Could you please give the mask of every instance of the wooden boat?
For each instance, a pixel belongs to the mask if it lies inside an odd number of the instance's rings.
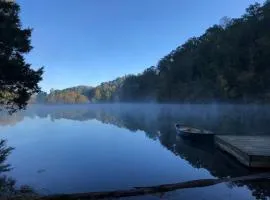
[[[198,137],[213,137],[214,133],[210,131],[207,130],[194,128],[180,125],[181,124],[175,124],[175,128],[178,135],[185,137],[193,137],[191,138]]]

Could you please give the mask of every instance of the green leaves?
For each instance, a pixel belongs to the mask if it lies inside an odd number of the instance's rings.
[[[10,165],[3,163],[6,161],[7,157],[11,152],[14,149],[10,147],[7,147],[6,145],[6,141],[4,140],[0,140],[0,173],[2,172],[9,171],[10,169]]]
[[[158,64],[159,76],[157,96],[159,100],[177,102],[206,100],[210,102],[214,100],[231,101],[238,100],[242,101],[248,99],[251,101],[269,101],[268,96],[270,89],[269,75],[270,58],[270,48],[267,48],[270,41],[270,31],[269,27],[270,21],[270,12],[269,1],[263,6],[257,3],[249,7],[246,14],[242,17],[238,19],[230,19],[226,18],[222,25],[215,25],[206,30],[204,34],[197,38],[192,38],[160,60]]]
[[[31,69],[31,65],[25,62],[24,58],[24,54],[29,52],[32,48],[30,41],[31,33],[32,29],[22,29],[20,21],[18,14],[20,9],[18,5],[14,2],[0,1],[0,84],[0,105],[5,108],[10,112],[14,112],[18,109],[22,109],[26,107],[28,101],[33,94],[39,92],[40,90],[38,83],[42,80],[43,68],[36,70]]]

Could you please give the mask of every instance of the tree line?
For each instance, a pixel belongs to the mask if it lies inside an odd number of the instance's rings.
[[[96,87],[85,87],[81,90],[76,87],[63,90],[53,90],[47,96],[47,102],[51,103],[56,102],[72,103],[101,102],[132,102],[136,101],[149,102],[217,102],[245,102],[243,103],[269,102],[270,98],[270,7],[270,1],[266,1],[263,5],[256,3],[249,6],[241,17],[232,19],[224,17],[219,24],[214,25],[206,30],[205,33],[198,37],[193,37],[158,61],[156,66],[149,67],[143,72],[139,74],[125,76],[112,81],[103,83]]]

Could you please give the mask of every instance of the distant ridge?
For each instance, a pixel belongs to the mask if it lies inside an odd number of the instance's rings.
[[[102,83],[96,87],[86,86],[78,86],[69,88],[62,90],[55,90],[51,91],[47,98],[48,102],[112,102],[146,102],[201,103],[224,102],[255,103],[270,103],[270,31],[269,27],[270,21],[270,1],[266,1],[263,5],[256,3],[248,7],[242,17],[233,19],[226,17],[221,20],[221,24],[214,25],[206,30],[205,33],[198,37],[193,37],[158,61],[156,66],[149,67],[140,74],[121,77],[114,80]]]

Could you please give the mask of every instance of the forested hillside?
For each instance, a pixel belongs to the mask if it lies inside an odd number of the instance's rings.
[[[36,95],[32,97],[29,103],[44,103],[55,104],[62,103],[71,104],[84,103],[88,103],[89,101],[87,97],[88,90],[91,90],[91,87],[77,86],[79,87],[66,88],[68,89],[61,90],[57,90],[51,89],[50,93],[48,94],[45,92],[41,92]]]
[[[255,4],[246,9],[246,13],[240,18],[235,19],[223,18],[222,23],[211,27],[205,31],[203,35],[191,38],[186,42],[162,58],[156,65],[149,68],[140,74],[126,76],[109,82],[103,83],[95,88],[87,87],[80,89],[77,87],[64,90],[55,90],[45,97],[46,101],[50,103],[61,102],[67,103],[102,102],[156,101],[159,102],[210,102],[217,101],[230,102],[234,101],[241,102],[269,102],[270,96],[270,1],[266,1],[264,5]]]

